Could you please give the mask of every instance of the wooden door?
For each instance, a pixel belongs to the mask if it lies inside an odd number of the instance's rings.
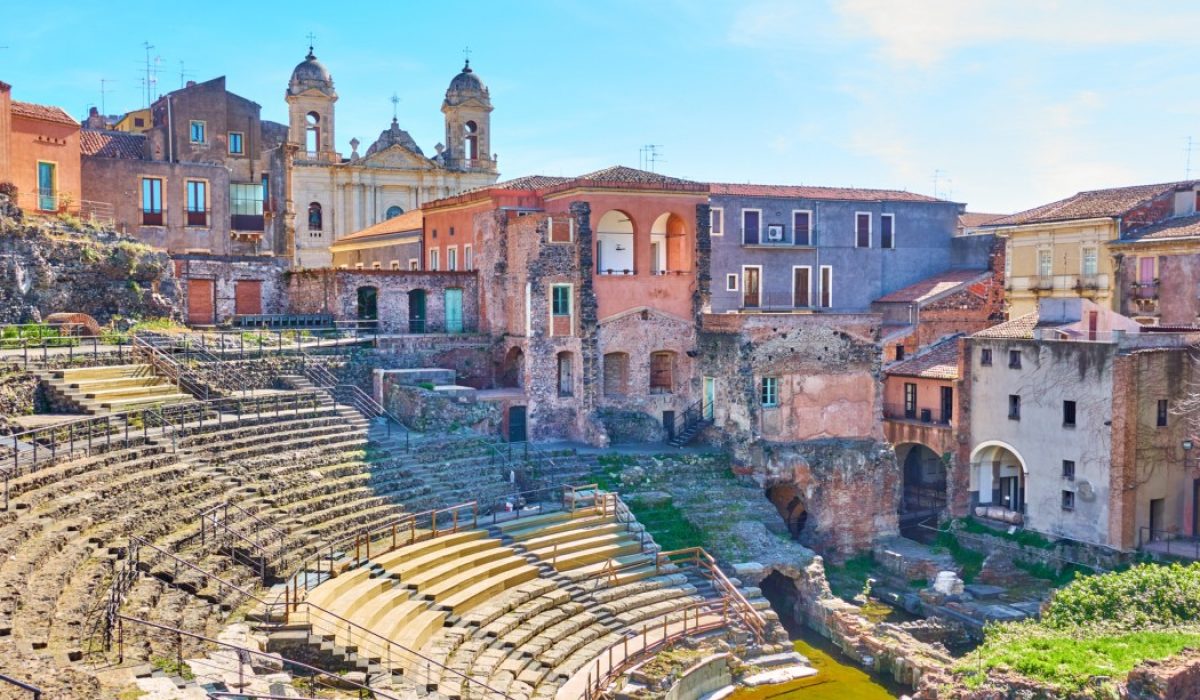
[[[187,315],[188,323],[195,325],[211,325],[215,323],[215,280],[193,278],[188,280],[188,294]]]
[[[804,267],[797,267],[793,269],[793,292],[794,306],[797,308],[806,308],[811,306],[810,291],[810,268]]]
[[[235,315],[255,315],[262,314],[262,282],[258,280],[240,280],[235,282]]]
[[[761,269],[756,267],[747,267],[743,269],[743,307],[748,308],[757,308],[761,305],[760,282]]]

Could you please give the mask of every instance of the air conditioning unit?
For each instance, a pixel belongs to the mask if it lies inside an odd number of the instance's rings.
[[[766,240],[769,242],[782,242],[784,239],[784,232],[782,226],[769,226],[766,235]]]

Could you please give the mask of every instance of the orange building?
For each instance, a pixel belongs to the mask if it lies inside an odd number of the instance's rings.
[[[78,213],[81,200],[80,124],[61,108],[11,100],[11,86],[0,81],[0,182],[10,182],[18,189],[18,205],[26,212],[48,214],[63,212]]]

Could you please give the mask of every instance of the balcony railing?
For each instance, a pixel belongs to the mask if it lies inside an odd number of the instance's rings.
[[[1109,274],[1075,274],[1059,275],[1042,275],[1016,276],[1011,278],[1009,289],[1013,291],[1037,291],[1046,292],[1056,290],[1071,290],[1076,292],[1103,291],[1110,289]]]
[[[142,213],[141,222],[143,226],[164,226],[164,213],[161,211],[147,211],[143,210]]]
[[[773,312],[777,313],[819,311],[822,307],[817,305],[818,298],[812,294],[807,301],[802,297],[798,299],[794,298],[792,294],[787,292],[766,292],[750,293],[723,291],[712,294],[714,308],[725,309],[735,309],[746,312]]]
[[[1132,296],[1137,299],[1157,299],[1158,297],[1160,282],[1158,278],[1148,281],[1136,281],[1131,284],[1131,288]]]
[[[209,210],[192,210],[190,209],[185,211],[186,221],[186,225],[192,227],[207,227],[209,220]]]
[[[232,214],[230,218],[230,229],[238,231],[246,231],[261,232],[265,230],[265,217],[261,214]]]
[[[787,248],[801,247],[800,248],[813,246],[813,235],[811,231],[803,234],[797,239],[794,231],[785,228],[782,232],[772,232],[766,229],[760,230],[756,237],[753,233],[750,237],[758,240],[748,240],[745,231],[742,232],[742,245],[748,247]]]
[[[597,269],[597,274],[604,276],[632,276],[636,275],[636,270],[632,269],[621,269],[605,268],[603,269]]]
[[[903,420],[938,426],[950,426],[952,419],[952,413],[947,413],[937,409],[909,406],[902,404],[884,403],[884,418],[891,420]]]

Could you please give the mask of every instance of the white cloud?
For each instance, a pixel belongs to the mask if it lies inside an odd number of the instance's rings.
[[[1065,0],[1054,2],[1039,0],[924,0],[917,2],[890,0],[834,0],[834,7],[843,24],[843,30],[851,34],[863,33],[882,43],[881,55],[893,61],[924,67],[932,67],[957,50],[973,46],[1011,42],[1031,42],[1054,46],[1096,46],[1136,44],[1151,42],[1191,41],[1200,11],[1176,5],[1167,13],[1153,12],[1153,7],[1138,3],[1117,3],[1094,0]]]

